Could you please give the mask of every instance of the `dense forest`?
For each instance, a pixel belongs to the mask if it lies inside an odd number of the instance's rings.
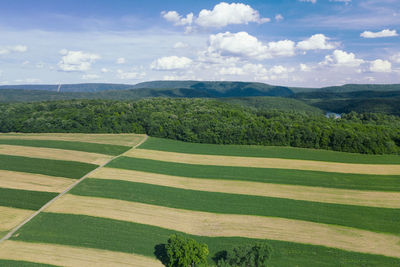
[[[145,133],[151,136],[194,142],[222,144],[243,144],[287,146],[328,149],[332,150],[373,154],[398,154],[400,150],[400,118],[396,116],[369,113],[359,114],[353,112],[343,115],[341,119],[327,118],[321,114],[291,111],[284,111],[248,108],[242,105],[231,104],[207,99],[152,98],[136,101],[90,100],[77,100],[25,103],[0,104],[0,132],[74,132],[97,133]]]

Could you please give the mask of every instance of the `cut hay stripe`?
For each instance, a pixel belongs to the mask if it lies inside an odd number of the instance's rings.
[[[66,178],[50,176],[29,173],[0,170],[0,187],[5,188],[18,189],[36,191],[53,192],[57,192],[59,193],[63,191],[70,185],[74,182],[74,180]]]
[[[390,208],[400,208],[400,192],[390,192],[368,191],[357,190],[335,189],[319,187],[287,185],[253,182],[190,178],[173,176],[144,172],[104,167],[94,172],[89,177],[101,179],[110,179],[149,184],[172,187],[184,189],[224,193],[249,195],[282,198],[329,203],[364,206]]]
[[[131,149],[124,154],[124,156],[138,158],[180,163],[204,165],[223,166],[253,167],[258,168],[269,168],[288,169],[305,170],[329,172],[344,173],[370,174],[385,175],[400,175],[400,165],[368,164],[337,163],[333,162],[327,162],[304,160],[299,160],[272,158],[241,157],[229,156],[204,155],[169,152],[141,149]]]
[[[0,206],[0,232],[3,232],[8,231],[14,228],[15,227],[22,221],[31,215],[34,212],[31,210],[27,210],[15,208]]]
[[[114,252],[106,250],[86,248],[40,243],[33,243],[8,240],[1,244],[0,245],[0,258],[10,260],[26,261],[63,266],[69,266],[73,267],[80,266],[98,266],[102,267],[115,266],[135,266],[140,267],[163,266],[159,261],[144,256],[128,253]]]
[[[42,140],[70,141],[93,143],[98,144],[104,144],[124,146],[128,146],[132,147],[139,143],[146,136],[141,134],[92,134],[70,133],[39,133],[41,134],[33,133],[13,133],[9,134],[0,134],[0,139],[11,139]]]
[[[0,145],[0,154],[7,155],[28,157],[35,158],[49,159],[58,160],[73,161],[101,165],[110,160],[113,157],[107,155],[94,153],[78,151],[61,149],[50,148],[38,147],[22,146],[14,145]]]
[[[377,233],[346,227],[279,218],[225,214],[218,214],[177,209],[139,203],[109,199],[65,195],[45,211],[49,212],[85,215],[150,225],[195,235],[214,237],[242,237],[262,239],[272,239],[298,243],[319,245],[352,251],[366,253],[376,254],[400,258],[400,237],[395,235]]]

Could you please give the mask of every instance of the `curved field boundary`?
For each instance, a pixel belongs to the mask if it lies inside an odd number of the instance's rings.
[[[91,174],[90,177],[101,179],[109,179],[157,185],[184,189],[213,192],[249,195],[282,198],[329,203],[376,207],[391,208],[400,208],[400,192],[386,192],[357,190],[335,189],[319,187],[287,185],[253,182],[223,180],[201,179],[172,176],[152,173],[112,168],[104,167]]]
[[[32,210],[28,210],[8,207],[0,206],[0,215],[1,213],[0,220],[0,232],[8,231],[12,229],[16,226],[22,221],[31,215],[33,212]]]
[[[314,186],[330,188],[334,188],[364,190],[371,190],[395,192],[400,192],[400,175],[370,175],[356,174],[334,173],[315,171],[294,170],[286,169],[274,169],[224,166],[197,165],[144,159],[128,157],[119,157],[108,164],[107,167],[147,172],[168,175],[184,177],[199,178],[222,180],[231,180],[261,182],[279,184]]]
[[[10,139],[19,140],[23,139],[28,140],[42,140],[49,141],[47,140],[62,141],[70,141],[90,143],[99,144],[107,144],[112,145],[132,147],[138,144],[142,141],[145,136],[144,134],[92,134],[70,133],[39,133],[41,134],[33,133],[4,133],[0,135],[0,139]]]
[[[6,155],[0,155],[0,169],[3,170],[23,172],[30,173],[40,174],[59,177],[77,179],[81,177],[87,173],[97,168],[99,165],[85,163],[81,162],[71,161],[66,161],[47,159],[35,158],[18,156]]]
[[[118,252],[114,252],[106,250],[87,248],[76,247],[61,245],[39,243],[35,243],[15,241],[7,241],[0,245],[0,258],[10,260],[27,261],[31,262],[73,267],[80,266],[99,266],[103,267],[114,266],[135,266],[140,267],[163,266],[160,261],[143,256],[134,254]]]
[[[294,159],[309,160],[333,162],[371,164],[400,164],[400,155],[378,155],[351,153],[320,149],[314,149],[293,147],[277,146],[243,145],[225,145],[215,144],[193,143],[161,138],[151,137],[138,148],[143,149],[171,152],[194,154],[217,155],[247,157],[256,157]]]
[[[400,236],[376,233],[352,228],[279,218],[225,214],[218,214],[176,209],[119,200],[65,195],[45,211],[51,212],[93,216],[150,225],[195,235],[214,237],[232,237],[236,236],[261,239],[270,239],[325,246],[358,252],[376,254],[400,258]]]
[[[168,207],[172,208],[183,209],[224,214],[236,214],[273,217],[277,217],[321,223],[332,224],[378,232],[383,232],[396,234],[400,234],[400,209],[392,209],[360,206],[344,205],[288,199],[211,192],[188,190],[170,187],[114,180],[108,180],[91,178],[85,180],[80,186],[73,189],[70,193],[76,195],[92,197],[99,197],[129,201]]]
[[[329,172],[342,173],[371,174],[382,175],[400,175],[400,165],[368,164],[339,163],[303,160],[298,160],[271,158],[241,157],[227,156],[205,155],[178,153],[141,149],[133,149],[126,152],[123,156],[146,159],[170,162],[175,162],[189,164],[221,166],[234,166],[260,168],[294,169],[299,170],[305,170]]]
[[[27,173],[10,171],[0,170],[0,188],[4,188],[17,189],[37,191],[52,192],[56,192],[60,193],[71,184],[75,181],[74,180],[67,178],[58,177]]]
[[[37,158],[58,160],[73,161],[101,165],[108,161],[113,157],[107,155],[94,153],[69,150],[51,148],[37,147],[24,146],[14,145],[0,145],[0,154],[7,155],[28,157]]]

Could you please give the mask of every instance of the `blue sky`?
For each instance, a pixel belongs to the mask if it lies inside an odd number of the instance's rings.
[[[0,0],[0,84],[109,82],[114,83],[134,83],[153,80],[227,80],[256,81],[280,85],[316,87],[349,83],[400,83],[400,0],[317,0],[247,1],[226,2],[216,1],[144,1],[116,0],[112,1],[66,0]]]

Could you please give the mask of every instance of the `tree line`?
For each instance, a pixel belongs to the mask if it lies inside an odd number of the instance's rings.
[[[137,101],[90,100],[76,100],[23,103],[0,104],[0,132],[37,132],[112,133],[145,133],[150,136],[159,137],[191,142],[222,144],[265,145],[289,146],[371,154],[400,154],[400,117],[376,113],[364,113],[360,114],[353,112],[343,115],[341,119],[329,118],[319,114],[291,111],[283,111],[260,109],[252,109],[237,105],[225,103],[209,99],[192,99],[150,98]]]

